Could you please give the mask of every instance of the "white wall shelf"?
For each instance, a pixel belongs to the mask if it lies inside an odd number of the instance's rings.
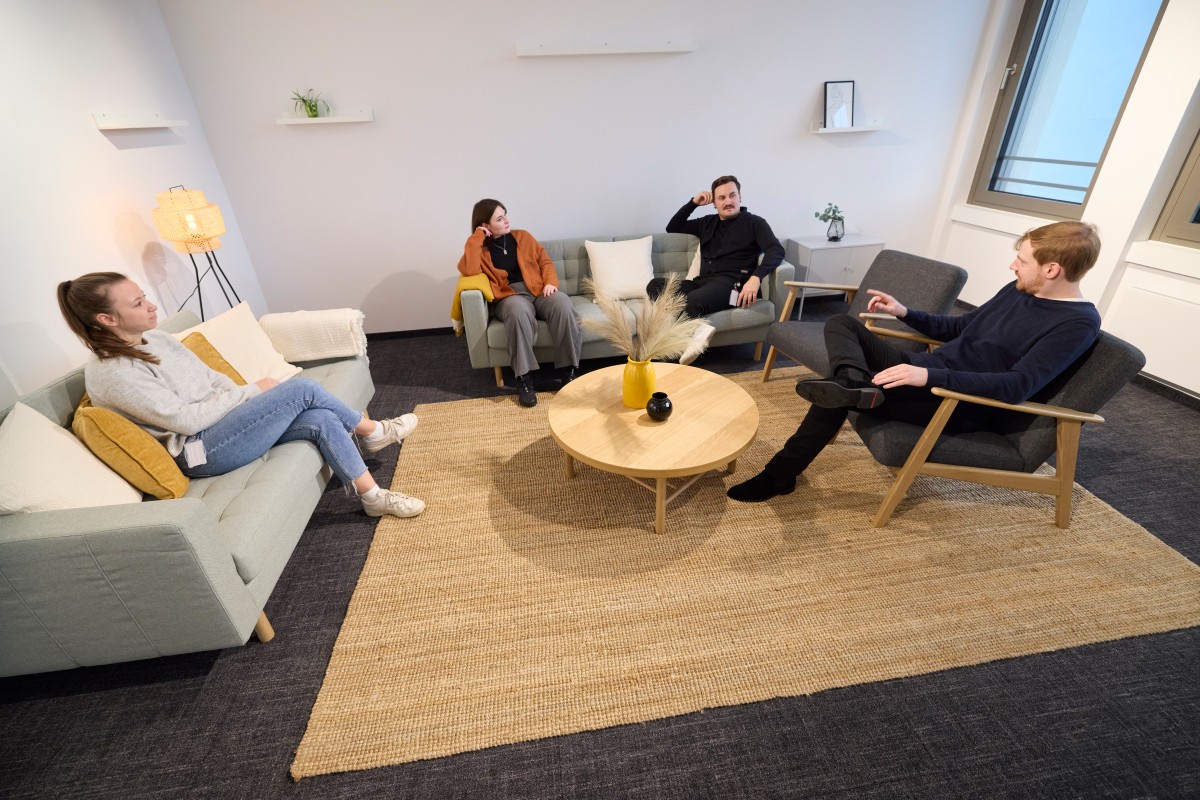
[[[168,119],[157,113],[132,113],[118,114],[103,112],[93,112],[92,117],[98,129],[103,130],[148,129],[157,129],[188,126],[187,120],[177,119]]]
[[[567,45],[548,43],[541,43],[515,46],[517,58],[605,55],[651,54],[665,54],[693,52],[697,48],[690,42],[668,40],[651,44],[638,44],[606,41],[577,45]]]
[[[854,133],[874,131],[883,129],[884,123],[882,119],[873,119],[864,125],[858,125],[846,128],[823,128],[820,122],[813,122],[810,126],[810,132],[818,134],[829,134]]]
[[[372,108],[362,110],[315,118],[303,117],[281,117],[275,121],[280,125],[303,125],[372,122],[374,118]]]

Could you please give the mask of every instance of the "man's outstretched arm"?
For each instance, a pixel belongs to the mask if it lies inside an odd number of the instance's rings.
[[[867,311],[873,313],[885,313],[904,320],[906,324],[925,336],[944,342],[957,338],[976,312],[974,311],[958,316],[939,316],[915,309],[909,309],[887,293],[868,288],[867,293],[872,296],[868,302]]]

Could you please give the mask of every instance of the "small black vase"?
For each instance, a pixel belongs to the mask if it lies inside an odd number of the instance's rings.
[[[845,232],[844,225],[844,221],[840,219],[832,219],[827,230],[827,239],[830,241],[838,241],[842,239]]]
[[[654,392],[647,404],[646,409],[649,416],[656,421],[665,421],[670,415],[673,409],[672,403],[665,392]]]

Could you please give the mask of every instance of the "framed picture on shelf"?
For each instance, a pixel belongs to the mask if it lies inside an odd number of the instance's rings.
[[[853,127],[853,113],[855,85],[855,81],[833,81],[824,83],[824,128],[831,129],[848,128]]]

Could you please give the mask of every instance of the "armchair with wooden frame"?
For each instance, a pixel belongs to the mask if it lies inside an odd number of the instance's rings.
[[[1056,499],[1055,525],[1064,529],[1069,528],[1074,481],[1082,424],[1104,422],[1096,412],[1137,374],[1146,362],[1139,349],[1103,331],[1092,347],[1030,401],[1014,404],[933,387],[930,392],[944,399],[929,423],[924,427],[853,412],[849,416],[850,423],[877,462],[896,470],[896,477],[873,520],[873,527],[883,527],[906,495],[917,475],[928,475],[1051,495]],[[1012,412],[1001,417],[993,429],[951,435],[943,430],[959,402],[979,404]],[[1048,475],[1033,474],[1052,454],[1056,454],[1055,472]],[[900,332],[876,328],[877,334],[915,339]],[[872,326],[885,315],[863,314]],[[926,345],[936,346],[937,342],[917,336]]]
[[[949,314],[967,279],[967,272],[958,266],[886,248],[876,256],[859,286],[792,281],[784,282],[789,289],[779,320],[771,324],[764,340],[769,347],[761,380],[768,381],[779,351],[803,364],[818,374],[828,375],[829,365],[824,340],[824,322],[789,319],[794,305],[804,288],[845,291],[851,315],[865,313],[869,297],[865,289],[880,290],[900,299],[907,305],[939,315]],[[915,331],[891,317],[885,318],[891,321],[875,320],[873,326],[915,336]],[[925,346],[917,341],[897,342],[897,347],[915,352]]]

